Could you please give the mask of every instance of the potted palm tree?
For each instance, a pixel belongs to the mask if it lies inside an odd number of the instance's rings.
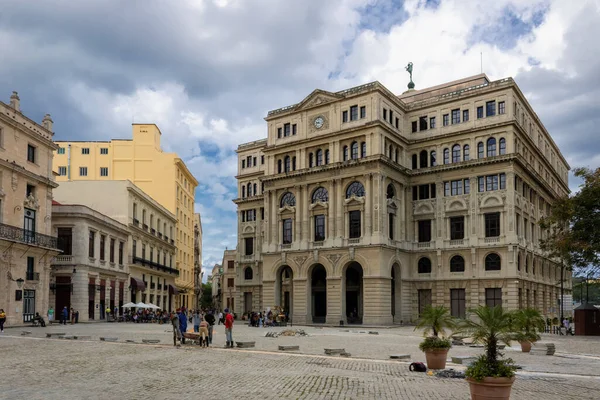
[[[513,329],[514,331],[514,339],[520,343],[522,352],[530,352],[533,343],[541,339],[541,337],[539,333],[543,331],[545,322],[540,312],[534,309],[528,308],[519,310],[514,313],[514,325]]]
[[[449,313],[447,308],[443,306],[433,307],[429,306],[423,311],[417,324],[415,330],[422,328],[425,338],[419,345],[420,350],[425,353],[427,365],[428,369],[444,369],[446,364],[447,356],[451,343],[449,339],[445,337],[445,329],[455,330],[456,325],[456,321]]]
[[[502,342],[509,346],[512,338],[513,318],[513,313],[505,311],[500,306],[492,307],[481,306],[471,311],[477,320],[466,319],[462,321],[458,331],[467,333],[472,337],[474,342],[484,344],[485,353],[467,368],[465,374],[470,385],[471,400],[496,399],[509,399],[512,386],[515,379],[515,373],[516,367],[511,359],[502,359],[503,354],[498,351],[497,345]]]

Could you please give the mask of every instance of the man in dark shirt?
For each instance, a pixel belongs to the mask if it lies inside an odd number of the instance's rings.
[[[208,311],[207,315],[205,317],[206,323],[207,321],[209,325],[208,328],[208,336],[209,344],[212,344],[213,332],[213,327],[215,323],[215,318],[212,312],[213,311]]]

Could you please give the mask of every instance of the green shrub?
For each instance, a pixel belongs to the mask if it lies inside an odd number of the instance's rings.
[[[481,381],[486,377],[499,377],[510,378],[514,376],[516,368],[512,359],[499,359],[492,363],[485,354],[480,356],[477,360],[468,367],[465,372],[465,376],[477,381]]]
[[[420,351],[435,350],[442,350],[451,348],[451,343],[449,339],[437,337],[438,336],[429,336],[424,339],[419,345]]]

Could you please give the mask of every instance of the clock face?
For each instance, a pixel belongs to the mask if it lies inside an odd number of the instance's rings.
[[[319,116],[314,121],[314,126],[318,129],[322,128],[324,124],[324,120],[323,117]]]

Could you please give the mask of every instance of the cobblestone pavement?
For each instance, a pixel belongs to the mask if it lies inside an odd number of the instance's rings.
[[[62,399],[66,398],[107,399],[168,399],[192,396],[203,399],[230,399],[236,396],[250,399],[469,399],[468,383],[461,379],[445,379],[409,372],[407,363],[388,361],[389,354],[408,353],[415,360],[425,360],[417,347],[420,336],[410,328],[369,330],[378,331],[379,335],[370,335],[361,328],[338,329],[301,327],[311,336],[264,338],[265,332],[284,328],[260,329],[237,325],[234,329],[234,340],[256,340],[256,350],[228,350],[220,348],[224,343],[223,326],[215,327],[215,348],[201,349],[195,346],[173,347],[169,326],[150,324],[108,324],[98,323],[36,328],[10,328],[0,338],[0,352],[2,358],[0,399]],[[512,399],[597,399],[600,391],[600,359],[597,339],[544,337],[546,341],[553,340],[562,356],[532,356],[508,348],[506,354],[523,366],[514,385]],[[61,332],[92,336],[90,341],[45,339],[46,332]],[[352,358],[327,357],[322,355],[325,347],[342,347],[352,354]],[[468,355],[481,353],[480,349],[458,346],[451,349],[450,355]],[[299,345],[301,354],[285,354],[277,352],[277,346],[283,344]],[[142,338],[162,340],[159,345],[122,343],[128,338],[141,342]],[[101,336],[119,337],[119,343],[108,343],[97,340]],[[22,330],[32,331],[31,335],[20,336]],[[577,355],[570,347],[581,351]],[[462,367],[448,364],[457,369]]]

